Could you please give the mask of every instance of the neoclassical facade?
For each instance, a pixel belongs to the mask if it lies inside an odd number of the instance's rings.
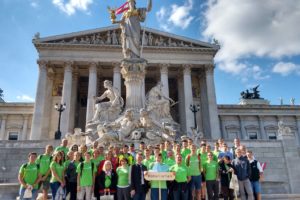
[[[86,123],[91,120],[94,114],[95,97],[104,92],[103,81],[108,80],[112,81],[114,86],[120,90],[122,97],[126,100],[126,91],[120,70],[120,62],[122,58],[122,51],[120,43],[120,29],[116,26],[42,38],[37,36],[32,40],[38,52],[38,59],[39,75],[38,79],[35,104],[14,104],[0,103],[1,139],[9,139],[8,125],[11,119],[15,119],[19,125],[17,139],[29,140],[53,139],[58,123],[58,112],[54,109],[55,103],[66,103],[66,110],[62,113],[61,124],[62,134],[73,133],[74,128],[85,130]],[[200,109],[195,116],[199,130],[203,133],[205,138],[230,138],[238,137],[244,139],[277,139],[278,121],[282,121],[289,127],[296,136],[299,143],[300,121],[300,106],[246,105],[217,105],[214,80],[214,57],[220,46],[167,33],[152,29],[146,28],[142,55],[148,62],[143,90],[146,96],[148,91],[159,82],[163,83],[163,91],[165,95],[173,99],[176,103],[171,108],[171,114],[174,120],[180,124],[182,134],[189,133],[194,125],[194,116],[189,105],[199,105]],[[8,112],[13,106],[17,111],[19,107],[23,109],[19,114]]]

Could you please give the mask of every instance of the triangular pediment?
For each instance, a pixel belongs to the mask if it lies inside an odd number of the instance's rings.
[[[121,46],[121,29],[117,26],[111,26],[109,27],[101,28],[71,33],[41,38],[40,39],[39,34],[36,34],[33,40],[33,44],[62,44],[71,45],[108,46]],[[144,47],[154,47],[177,48],[202,48],[218,50],[220,46],[192,39],[161,31],[149,28],[145,28],[145,34]],[[143,35],[144,28],[141,31],[141,35]],[[142,44],[142,38],[141,41]]]

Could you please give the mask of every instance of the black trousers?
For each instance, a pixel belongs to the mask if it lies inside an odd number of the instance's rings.
[[[206,185],[208,197],[208,200],[218,200],[219,190],[219,185],[218,181],[214,180],[206,180]]]

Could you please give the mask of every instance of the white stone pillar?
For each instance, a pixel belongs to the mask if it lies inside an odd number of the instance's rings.
[[[68,131],[71,133],[75,132],[74,131],[75,125],[76,106],[77,96],[78,77],[78,72],[74,72],[73,75],[72,88],[72,92],[71,92],[72,94],[70,110],[70,118],[69,127]]]
[[[23,122],[22,133],[19,139],[20,140],[26,140],[27,138],[28,123],[28,120],[29,116],[27,115],[23,115],[24,121]]]
[[[182,132],[183,131],[187,130],[186,129],[185,118],[186,120],[185,115],[185,109],[184,98],[184,94],[183,77],[181,76],[177,76],[177,81],[178,93],[179,115],[179,120]]]
[[[298,146],[300,143],[300,116],[296,116],[297,131],[296,133],[295,133],[298,139]]]
[[[31,129],[30,140],[40,140],[41,138],[43,119],[43,118],[46,94],[47,74],[47,70],[46,61],[38,61],[39,69],[39,76],[38,80],[36,96],[35,101],[34,112],[33,116]]]
[[[213,139],[217,139],[221,137],[220,130],[220,128],[218,116],[218,110],[217,106],[215,90],[214,77],[214,66],[212,65],[210,66],[208,66],[206,70],[206,78],[207,92],[208,106],[209,114],[211,137]]]
[[[191,132],[191,128],[194,127],[194,117],[192,112],[190,109],[190,105],[193,104],[192,84],[191,77],[191,70],[190,66],[185,65],[184,68],[183,74],[184,92],[185,111],[185,115],[186,133]]]
[[[225,123],[226,119],[225,121],[225,116],[220,116],[222,115],[219,116],[220,122],[222,132],[221,136],[222,134],[222,138],[227,139],[228,139],[228,135],[226,130]]]
[[[114,63],[113,74],[113,86],[119,90],[119,91],[121,95],[121,75],[120,71],[121,71],[120,67],[120,63]]]
[[[7,115],[2,115],[1,118],[1,123],[0,136],[0,140],[5,140],[6,138],[5,137],[6,125]]]
[[[95,103],[94,98],[96,96],[97,88],[97,72],[96,63],[90,63],[89,72],[89,76],[88,93],[87,107],[86,120],[86,124],[93,119],[94,111],[94,107]]]
[[[54,108],[53,109],[52,94],[53,90],[54,74],[53,69],[49,68],[48,67],[47,78],[45,100],[43,118],[43,122],[41,135],[41,139],[48,139],[51,137],[49,136],[50,128],[51,114]]]
[[[68,132],[69,125],[70,119],[70,112],[71,100],[72,82],[72,70],[73,72],[72,66],[73,62],[69,62],[71,61],[65,63],[64,72],[64,77],[62,94],[62,98],[61,103],[64,104],[64,103],[66,104],[66,108],[65,109],[62,113],[61,120],[61,127],[62,139]]]
[[[264,127],[264,120],[263,116],[258,115],[260,116],[258,116],[259,121],[260,135],[258,135],[258,139],[267,139]]]
[[[162,86],[163,84],[162,90],[163,94],[167,97],[169,97],[169,91],[168,76],[168,69],[169,65],[167,64],[162,64],[160,67],[160,75]]]

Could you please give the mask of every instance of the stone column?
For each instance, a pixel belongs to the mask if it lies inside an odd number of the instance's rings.
[[[114,63],[115,67],[113,69],[113,86],[119,90],[119,91],[121,95],[121,74],[120,63]]]
[[[38,61],[39,69],[39,76],[38,80],[36,96],[35,101],[34,112],[33,116],[31,129],[30,140],[40,140],[41,138],[42,126],[43,122],[44,110],[46,94],[47,74],[47,65],[46,61]]]
[[[300,144],[300,116],[296,116],[297,131],[295,134],[297,135],[298,140],[298,144]]]
[[[258,137],[258,139],[267,139],[267,138],[264,127],[264,120],[263,116],[260,116],[259,114],[258,118],[259,120],[260,134]]]
[[[201,106],[201,115],[203,125],[203,129],[204,137],[206,138],[210,138],[207,136],[210,136],[210,123],[208,105],[207,91],[206,82],[206,75],[205,71],[202,71],[199,75],[200,93],[201,102],[200,100]]]
[[[27,115],[23,115],[24,120],[23,123],[22,134],[20,138],[18,139],[21,140],[26,140],[27,138],[28,123],[28,120],[29,116]]]
[[[72,90],[72,94],[70,110],[70,119],[68,131],[72,133],[74,132],[76,109],[77,94],[78,78],[78,73],[77,71],[73,73]]]
[[[243,117],[242,116],[238,116],[240,125],[240,133],[238,137],[238,138],[242,139],[246,139],[246,133]]]
[[[192,112],[190,109],[190,105],[193,104],[192,84],[191,77],[191,66],[186,65],[185,64],[183,73],[184,95],[184,99],[185,105],[184,103],[185,109],[185,118],[186,130],[184,130],[188,133],[191,132],[191,127],[194,127],[194,117]]]
[[[167,64],[162,64],[160,67],[160,74],[161,82],[163,85],[162,91],[165,96],[168,97],[169,97],[169,91],[168,76],[168,69],[169,65]]]
[[[185,112],[184,95],[183,78],[183,77],[178,75],[177,78],[178,97],[179,111],[179,121],[181,128],[182,131],[186,130],[185,119]]]
[[[72,73],[73,69],[72,68],[73,62],[69,62],[71,61],[65,63],[64,72],[63,90],[62,93],[62,99],[61,103],[63,104],[66,103],[66,108],[63,113],[62,111],[61,122],[61,127],[62,139],[68,132],[69,125],[70,119],[70,112],[71,100],[72,82]]]
[[[214,77],[214,67],[215,66],[211,65],[206,68],[206,77],[207,93],[208,105],[210,124],[211,138],[213,139],[217,139],[221,137],[220,131],[220,127],[218,117],[218,110],[217,106],[215,90]]]
[[[223,116],[219,116],[220,122],[222,133],[221,132],[222,138],[227,139],[228,139],[228,135],[226,131],[225,125],[224,121],[225,123],[225,117]]]
[[[289,185],[289,189],[288,193],[294,194],[299,192],[300,184],[300,179],[296,177],[299,177],[299,170],[298,166],[300,165],[300,160],[299,155],[298,148],[295,136],[294,134],[284,134],[282,135],[278,135],[278,140],[281,140],[282,143],[284,162],[287,168],[286,172],[287,172],[288,177],[287,178],[287,184]]]
[[[0,140],[5,140],[6,138],[5,137],[6,125],[7,115],[2,115],[1,118],[1,123],[0,136]]]
[[[48,139],[50,138],[49,134],[50,128],[51,114],[54,108],[53,105],[52,98],[53,84],[54,78],[54,74],[53,69],[49,68],[47,73],[47,77],[46,94],[45,103],[43,117],[43,122],[41,135],[41,139]]]
[[[94,63],[90,63],[89,72],[89,76],[88,93],[87,107],[86,120],[86,124],[93,119],[94,111],[94,105],[95,103],[94,98],[97,94],[96,95],[97,89],[97,67],[96,63],[92,62]]]

